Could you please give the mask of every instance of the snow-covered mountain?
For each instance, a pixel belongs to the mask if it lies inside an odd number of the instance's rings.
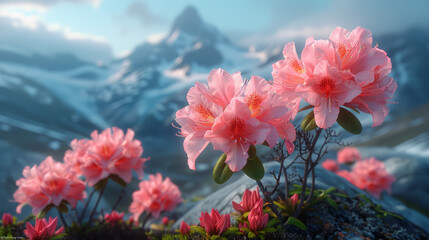
[[[259,51],[237,46],[216,28],[203,20],[194,7],[188,7],[173,22],[170,32],[158,42],[145,42],[138,46],[127,57],[103,64],[86,62],[72,55],[43,56],[11,48],[0,46],[0,154],[5,182],[0,181],[0,186],[10,185],[19,177],[23,166],[40,162],[46,155],[52,155],[60,161],[69,142],[74,138],[88,137],[91,131],[112,126],[135,129],[137,138],[142,140],[145,151],[144,156],[151,156],[152,160],[148,162],[147,172],[161,171],[183,185],[183,191],[191,191],[204,182],[210,180],[207,176],[210,171],[210,161],[197,165],[200,171],[192,172],[186,167],[185,155],[181,146],[183,140],[175,135],[178,130],[171,126],[176,111],[186,105],[186,93],[195,81],[205,81],[209,72],[215,68],[223,68],[230,72],[241,71],[246,78],[254,74],[270,79],[272,62],[282,59],[282,45],[275,46]],[[398,103],[394,112],[398,115],[404,111],[429,102],[429,82],[425,80],[429,73],[429,35],[421,29],[411,29],[406,32],[380,36],[375,39],[392,59],[393,67],[392,76],[399,82]],[[401,138],[401,142],[395,143],[398,148],[415,144],[407,140],[419,141],[414,135],[408,138]],[[15,187],[6,189],[2,199],[6,201],[10,199]],[[16,204],[2,201],[0,210],[16,206]],[[411,121],[416,121],[429,113],[425,112]],[[200,180],[190,184],[189,176]],[[385,127],[394,126],[393,121],[385,123]],[[425,132],[419,137],[427,139],[428,131]],[[200,195],[210,190],[201,188]],[[384,128],[380,128],[370,134],[379,133]],[[212,153],[207,153],[206,157],[211,158]],[[285,38],[285,43],[292,40]]]

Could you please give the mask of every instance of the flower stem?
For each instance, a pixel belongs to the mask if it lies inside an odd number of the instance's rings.
[[[145,225],[151,216],[151,213],[149,212],[148,211],[145,215],[145,216],[142,222],[142,229],[144,230]]]
[[[80,223],[81,223],[88,207],[89,203],[91,200],[96,190],[94,189],[93,188],[92,192],[91,192],[89,197],[80,216],[78,220],[80,225]]]
[[[277,217],[280,221],[283,221],[283,217],[282,216],[274,205],[272,200],[271,199],[269,194],[266,190],[264,186],[260,180],[256,180],[256,181],[264,196],[266,202],[270,203],[269,206],[273,212]]]
[[[107,184],[107,182],[101,189],[95,205],[90,214],[90,218],[89,219],[88,224],[91,225],[92,220],[97,208],[103,194]]]
[[[112,211],[116,210],[116,208],[120,201],[124,198],[125,194],[125,191],[127,190],[123,189],[122,189],[119,195],[117,200],[114,204],[111,211],[114,212]]]
[[[64,228],[68,229],[68,226],[66,221],[65,220],[63,215],[61,211],[57,208],[57,210],[59,214],[61,220],[64,226]]]
[[[305,161],[304,174],[303,181],[301,189],[301,193],[300,202],[296,210],[293,215],[294,217],[298,217],[302,209],[302,207],[304,203],[304,199],[306,190],[307,180],[309,174],[310,166],[310,162],[312,158],[317,141],[323,129],[319,127],[316,131],[316,134],[310,146],[309,145],[309,149],[307,157]],[[310,191],[310,196],[312,196],[312,190],[314,190],[314,188],[313,187]],[[314,181],[313,184],[314,186]]]

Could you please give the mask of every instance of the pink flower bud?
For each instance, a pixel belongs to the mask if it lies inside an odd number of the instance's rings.
[[[53,219],[49,216],[49,222],[44,219],[36,219],[36,222],[34,228],[28,221],[26,224],[26,229],[24,230],[24,234],[31,240],[49,239],[50,238],[55,236],[63,232],[64,231],[64,227],[62,227],[55,231],[57,224],[57,217]]]
[[[2,216],[2,220],[3,226],[7,226],[12,224],[13,222],[13,217],[12,215],[8,213],[4,213]]]
[[[183,235],[188,235],[190,232],[190,227],[186,222],[182,221],[180,225],[180,233]]]
[[[170,221],[168,217],[166,217],[166,216],[162,218],[162,222],[164,225],[168,225],[169,221]]]
[[[299,195],[295,193],[291,198],[293,206],[295,206],[297,203],[299,199],[298,196]]]
[[[106,213],[104,217],[105,221],[111,225],[113,225],[117,224],[121,221],[123,220],[124,212],[120,213],[116,212],[117,211],[112,211],[110,214]]]
[[[251,191],[247,189],[245,190],[243,195],[242,200],[239,204],[233,201],[232,202],[233,208],[238,212],[242,214],[247,213],[245,212],[250,212],[253,207],[258,203],[261,198],[259,194],[259,190],[258,188],[255,190]]]
[[[226,229],[230,227],[230,216],[229,214],[221,215],[219,214],[218,210],[214,209],[213,208],[210,215],[208,212],[203,212],[201,213],[200,222],[201,227],[203,227],[208,235],[210,236],[217,235],[221,235]]]

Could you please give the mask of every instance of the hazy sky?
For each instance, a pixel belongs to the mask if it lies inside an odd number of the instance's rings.
[[[188,5],[195,6],[204,20],[212,24],[235,41],[242,44],[261,44],[288,41],[292,38],[314,35],[324,37],[337,26],[352,28],[359,26],[365,27],[376,33],[395,31],[417,25],[429,28],[429,0],[423,0],[347,0],[317,0],[313,1],[295,0],[264,1],[260,0],[223,0],[211,1],[189,0],[58,0],[0,0],[0,48],[12,48],[52,54],[63,51],[77,52],[84,58],[91,60],[106,60],[112,57],[124,55],[146,39],[154,39],[169,31],[170,25],[176,16]]]

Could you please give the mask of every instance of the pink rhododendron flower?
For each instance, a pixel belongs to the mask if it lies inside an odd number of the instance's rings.
[[[120,212],[114,211],[113,210],[110,214],[106,213],[104,216],[104,220],[109,224],[112,226],[121,222],[122,220],[123,222],[124,212],[118,213]]]
[[[57,221],[57,217],[53,219],[49,216],[49,222],[46,221],[46,219],[36,219],[36,222],[34,228],[28,221],[26,224],[26,229],[24,230],[24,234],[31,240],[46,240],[59,234],[63,232],[64,228],[62,227],[57,230],[56,231]]]
[[[261,199],[253,208],[248,215],[249,227],[251,231],[256,232],[264,229],[267,224],[268,220],[268,213],[263,214],[263,200]]]
[[[142,181],[139,185],[139,190],[135,191],[132,196],[133,200],[129,208],[129,212],[133,214],[134,219],[137,221],[142,213],[146,211],[157,219],[162,211],[172,211],[177,205],[183,201],[181,197],[181,193],[177,185],[171,182],[170,178],[166,177],[164,181],[160,172],[155,175],[150,175],[148,180]]]
[[[220,235],[227,229],[231,226],[230,221],[230,214],[220,215],[217,209],[212,209],[211,214],[204,212],[201,213],[200,222],[201,227],[203,227],[208,235],[211,236],[216,235]]]
[[[251,145],[262,144],[265,140],[272,148],[277,142],[279,137],[284,138],[287,149],[291,154],[294,147],[293,142],[296,137],[295,129],[291,123],[292,113],[288,107],[288,102],[277,95],[270,84],[263,78],[253,76],[245,83],[239,73],[230,74],[221,69],[215,69],[209,74],[208,85],[196,82],[194,87],[189,90],[187,97],[189,105],[176,112],[176,121],[181,127],[181,135],[185,137],[184,148],[188,158],[188,166],[195,171],[195,161],[208,144],[212,143],[214,149],[224,151],[227,155],[227,163],[232,171],[240,171],[247,162],[247,151]]]
[[[362,93],[350,102],[346,104],[346,106],[358,109],[361,111],[372,115],[373,119],[373,127],[380,125],[383,122],[389,111],[387,105],[394,96],[394,94],[397,88],[397,83],[391,77],[387,76],[391,71],[391,61],[389,57],[384,65],[380,65],[375,68],[374,81],[369,83],[368,82],[364,82],[360,84],[362,91]]]
[[[287,102],[291,103],[291,108],[293,111],[293,118],[298,111],[299,105],[301,99],[300,95],[296,94],[295,90],[298,85],[303,83],[307,77],[305,68],[303,64],[297,55],[295,45],[292,41],[291,43],[286,44],[283,50],[284,60],[281,60],[273,64],[273,70],[272,74],[274,82],[274,87],[277,93],[284,97]]]
[[[184,221],[182,221],[180,225],[180,233],[183,235],[188,235],[190,232],[190,226]]]
[[[71,150],[66,151],[63,159],[66,164],[70,167],[72,167],[75,172],[80,175],[82,175],[82,171],[81,166],[83,162],[83,159],[87,153],[87,149],[89,145],[88,143],[89,141],[88,139],[84,139],[78,140],[79,139],[74,139],[70,144]]]
[[[219,116],[230,102],[231,99],[236,96],[241,87],[243,80],[239,72],[232,74],[230,74],[221,69],[216,69],[211,71],[208,77],[208,86],[202,83],[196,82],[194,87],[190,89],[187,95],[188,106],[177,111],[176,116],[176,122],[181,126],[181,130],[180,134],[185,137],[184,143],[183,145],[188,157],[188,162],[189,168],[195,170],[195,160],[208,144],[208,140],[204,138],[204,134],[212,128],[215,119]]]
[[[335,123],[339,113],[339,107],[352,100],[361,93],[361,87],[355,82],[353,74],[347,71],[340,70],[334,66],[330,65],[328,60],[323,60],[316,65],[312,75],[304,85],[300,85],[296,88],[296,92],[302,96],[305,101],[314,106],[314,113],[316,124],[322,128],[329,128]]]
[[[361,160],[361,155],[358,149],[354,147],[343,147],[337,154],[337,159],[339,163],[353,163]]]
[[[317,125],[322,128],[329,128],[334,124],[338,116],[340,106],[351,107],[372,115],[374,119],[374,126],[381,124],[388,112],[387,104],[393,96],[397,86],[395,81],[386,75],[391,71],[390,60],[384,51],[372,46],[372,39],[371,32],[359,27],[350,32],[345,29],[337,27],[331,34],[329,40],[315,40],[311,37],[307,39],[300,60],[296,52],[294,43],[287,43],[283,51],[284,59],[273,65],[273,76],[275,90],[285,99],[293,104],[293,114],[297,112],[301,98],[314,107],[315,120]]]
[[[243,200],[239,203],[232,201],[233,208],[238,212],[242,214],[247,213],[245,212],[250,212],[251,210],[262,198],[260,197],[259,190],[257,187],[255,190],[251,191],[247,189],[245,189],[242,199]]]
[[[245,103],[238,98],[234,98],[224,111],[220,117],[216,118],[215,122],[211,130],[206,133],[205,136],[212,144],[215,150],[220,150],[226,153],[227,157],[225,162],[232,171],[236,172],[241,170],[247,163],[249,146],[253,145],[262,144],[267,138],[271,130],[271,128],[269,124],[261,122],[255,118],[252,117],[252,113]]]
[[[336,161],[331,159],[326,159],[328,160],[323,161],[321,165],[322,165],[322,167],[330,171],[335,172],[339,171],[339,167]]]
[[[5,227],[9,225],[13,224],[13,216],[11,214],[7,213],[3,213],[2,218],[2,223],[4,227],[5,225]]]
[[[141,179],[143,175],[143,165],[147,158],[141,158],[143,149],[139,140],[134,139],[134,131],[129,128],[125,134],[120,128],[115,127],[106,129],[100,134],[95,130],[91,135],[92,139],[78,140],[73,140],[71,144],[72,150],[66,152],[64,161],[84,175],[89,186],[93,186],[98,182],[108,177],[112,174],[119,176],[123,180],[128,183],[131,181],[133,169]]]
[[[391,187],[392,183],[396,180],[392,175],[387,172],[385,168],[384,163],[372,157],[372,158],[360,161],[356,163],[352,171],[353,181],[352,183],[359,188],[367,191],[379,199],[382,191],[385,190],[389,193],[391,193]]]
[[[32,213],[36,215],[44,208],[51,204],[58,207],[63,200],[74,208],[79,200],[81,200],[86,197],[85,191],[85,186],[84,182],[80,180],[75,172],[62,163],[56,162],[51,157],[47,157],[39,166],[34,165],[32,168],[26,166],[23,171],[24,178],[22,178],[16,181],[18,188],[13,196],[16,202],[20,203],[16,210],[19,213],[21,213],[21,209],[25,204],[29,204],[32,208]]]
[[[329,38],[330,42],[333,43],[336,53],[336,64],[343,70],[348,70],[355,75],[356,81],[360,84],[365,82],[369,83],[374,81],[374,69],[379,66],[385,64],[388,58],[385,52],[376,47],[372,48],[372,36],[371,32],[365,29],[358,27],[351,32],[346,29],[339,27],[337,27],[331,34]]]
[[[253,75],[244,87],[245,89],[244,100],[251,111],[251,116],[262,122],[269,124],[271,129],[266,139],[266,140],[271,148],[275,146],[279,138],[280,137],[286,140],[287,152],[292,153],[294,147],[293,142],[296,137],[296,132],[294,126],[289,122],[292,117],[292,113],[287,106],[288,102],[281,98],[274,90],[273,86],[270,84],[263,78]]]

